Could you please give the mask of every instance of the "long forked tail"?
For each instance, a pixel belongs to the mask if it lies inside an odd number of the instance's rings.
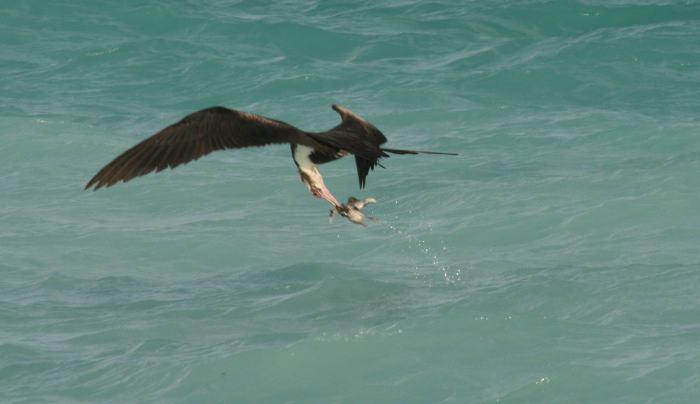
[[[427,154],[444,155],[448,155],[457,156],[458,154],[456,153],[440,152],[427,151],[413,150],[393,149],[385,148],[380,149],[385,152],[402,155],[400,154]]]

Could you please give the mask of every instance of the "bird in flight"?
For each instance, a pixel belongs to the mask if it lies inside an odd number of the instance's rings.
[[[344,207],[327,188],[317,166],[351,154],[355,158],[360,188],[364,188],[369,171],[381,165],[378,161],[392,154],[433,154],[456,155],[455,153],[447,153],[385,148],[381,146],[387,141],[383,133],[370,123],[345,107],[336,104],[331,107],[341,116],[341,123],[325,132],[307,132],[284,122],[259,115],[218,106],[204,109],[190,114],[174,124],[168,126],[122,153],[104,167],[86,184],[85,189],[109,187],[121,181],[126,182],[136,177],[185,164],[217,150],[245,148],[275,144],[290,144],[293,159],[302,181],[314,197],[326,199],[335,209]]]

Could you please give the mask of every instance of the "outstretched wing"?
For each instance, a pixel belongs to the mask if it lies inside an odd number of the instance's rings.
[[[176,123],[165,128],[127,150],[101,169],[87,184],[85,189],[93,188],[109,187],[120,181],[125,181],[154,171],[158,172],[168,167],[172,168],[199,158],[213,151],[266,145],[276,143],[295,143],[318,147],[317,143],[303,132],[286,123],[250,113],[238,111],[222,107],[212,107],[192,113]]]
[[[380,165],[377,160],[389,156],[379,147],[387,141],[386,137],[373,125],[348,109],[337,104],[331,106],[341,117],[341,123],[334,128],[326,132],[318,133],[308,133],[317,141],[333,147],[339,150],[347,151],[355,156],[360,189],[365,187],[366,178],[370,170],[373,170],[375,166]]]
[[[343,130],[334,129],[323,133],[309,133],[309,135],[319,142],[332,147],[338,150],[343,150],[355,156],[360,188],[364,188],[365,184],[366,178],[370,170],[379,165],[378,160],[389,156],[379,146],[373,138],[363,133],[355,132],[350,132]]]

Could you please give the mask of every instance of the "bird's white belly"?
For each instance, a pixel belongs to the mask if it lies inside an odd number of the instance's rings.
[[[303,145],[297,145],[294,151],[294,158],[298,165],[300,169],[310,170],[311,169],[316,168],[316,166],[310,159],[310,155],[315,150],[310,147]]]
[[[325,185],[317,165],[310,160],[310,154],[315,150],[310,147],[302,145],[297,145],[294,154],[294,158],[298,165],[300,170],[306,175],[310,183],[306,186],[314,186],[318,188],[325,188]]]

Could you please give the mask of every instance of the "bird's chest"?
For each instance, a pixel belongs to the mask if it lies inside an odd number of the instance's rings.
[[[295,162],[300,169],[311,169],[317,165],[329,162],[337,159],[340,156],[324,154],[310,147],[302,145],[297,145],[293,150],[293,157]]]
[[[310,147],[302,145],[296,145],[293,151],[293,156],[295,161],[300,168],[304,166],[322,164],[339,159],[342,155],[337,153],[331,155],[324,153],[322,153]]]

